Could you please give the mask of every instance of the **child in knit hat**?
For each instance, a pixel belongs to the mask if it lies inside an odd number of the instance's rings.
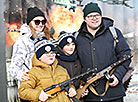
[[[20,87],[18,90],[19,94],[22,99],[31,101],[32,102],[44,101],[45,102],[70,102],[70,100],[65,93],[65,91],[62,91],[57,93],[53,96],[50,95],[45,93],[43,90],[53,85],[58,84],[70,78],[65,68],[61,67],[58,63],[57,59],[55,58],[56,54],[56,50],[54,46],[50,41],[43,37],[41,38],[37,38],[39,39],[35,40],[35,48],[36,56],[34,56],[32,62],[33,66],[29,71],[28,73],[30,77],[30,79],[21,83]],[[68,92],[69,92],[68,96],[72,97],[76,95],[76,91],[72,88],[70,88]]]
[[[78,59],[76,48],[75,35],[77,35],[77,32],[71,33],[67,33],[69,32],[62,31],[58,37],[57,41],[58,41],[57,45],[56,49],[57,47],[57,55],[56,57],[60,65],[64,67],[68,72],[71,78],[81,74],[82,70],[82,69],[79,58]],[[73,84],[75,87],[77,89],[83,86],[80,85],[80,79],[77,80],[75,80]],[[82,97],[88,94],[88,90],[86,90],[82,95]]]
[[[75,37],[74,38],[73,33],[69,33],[64,31],[62,31],[58,37],[57,52],[57,58],[60,65],[67,69],[68,72],[71,78],[77,75],[81,74],[81,65],[76,52]],[[78,80],[74,82],[75,87],[78,88],[79,88],[80,80]]]

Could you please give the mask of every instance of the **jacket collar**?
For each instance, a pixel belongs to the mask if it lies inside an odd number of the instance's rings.
[[[102,23],[100,28],[97,32],[95,36],[96,37],[102,34],[111,26],[113,26],[113,20],[109,18],[103,17],[102,18]],[[80,34],[80,35],[85,36],[87,37],[91,35],[90,31],[89,33],[86,26],[86,24],[87,23],[83,22],[79,30]]]
[[[68,55],[65,54],[61,48],[57,46],[57,52],[58,50],[57,57],[58,58],[63,61],[74,62],[77,58],[77,51],[75,50],[73,54],[68,56]]]
[[[33,38],[30,27],[26,24],[26,23],[22,25],[20,29],[21,36],[22,35],[26,35],[27,36],[32,40],[36,39],[34,38]],[[37,37],[41,37],[44,36],[44,32],[40,32],[36,31],[36,34],[39,36]]]
[[[50,70],[51,66],[53,69],[53,73],[55,69],[56,68],[58,63],[57,58],[52,65],[52,66],[46,64],[42,62],[36,58],[36,54],[35,53],[32,59],[32,66],[35,67],[41,68],[45,70]]]

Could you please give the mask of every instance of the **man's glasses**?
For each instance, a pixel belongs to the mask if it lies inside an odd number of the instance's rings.
[[[94,18],[98,19],[102,16],[98,14],[94,15],[88,15],[87,17],[90,19],[94,19]]]
[[[44,25],[46,24],[46,20],[41,20],[43,21],[38,20],[34,20],[35,24],[35,25],[39,25],[41,21],[42,25]]]

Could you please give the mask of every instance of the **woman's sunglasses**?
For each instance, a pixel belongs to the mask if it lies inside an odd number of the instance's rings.
[[[46,20],[41,20],[43,21],[38,20],[34,20],[35,24],[35,25],[39,25],[41,21],[42,25],[44,25],[46,24]]]

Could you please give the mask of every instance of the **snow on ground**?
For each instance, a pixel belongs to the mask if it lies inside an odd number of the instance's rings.
[[[138,67],[137,58],[134,63],[135,63],[134,70],[134,72],[132,74],[132,78],[129,85],[128,90],[126,92],[126,96],[124,97],[124,101],[127,102],[138,102]],[[138,57],[138,56],[137,55],[137,57]]]

